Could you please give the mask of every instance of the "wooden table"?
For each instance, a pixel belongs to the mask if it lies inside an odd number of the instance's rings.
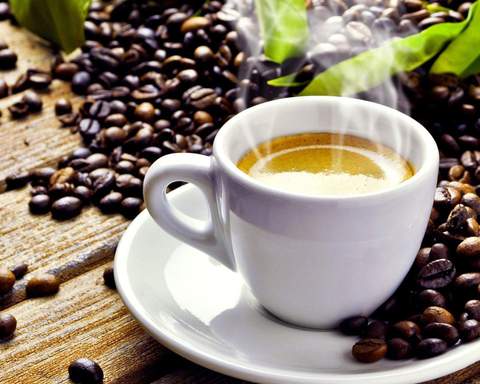
[[[0,265],[10,267],[25,261],[29,266],[29,274],[17,283],[12,293],[0,298],[0,309],[12,314],[17,318],[18,326],[15,337],[11,341],[0,344],[0,383],[5,384],[36,384],[69,383],[67,368],[72,359],[87,357],[98,362],[104,370],[106,383],[131,384],[218,383],[233,384],[241,382],[197,366],[168,351],[145,333],[129,314],[116,292],[103,285],[102,272],[112,261],[116,245],[128,222],[120,216],[103,216],[94,208],[89,208],[77,219],[62,223],[51,220],[49,215],[34,217],[28,213],[29,188],[5,192],[5,177],[17,169],[30,170],[37,167],[55,165],[59,158],[80,145],[80,138],[61,127],[54,116],[53,106],[55,99],[61,96],[72,97],[68,84],[54,80],[50,92],[43,95],[44,110],[23,120],[11,121],[5,108],[21,96],[16,95],[0,100],[0,109],[3,113],[0,123]],[[49,68],[51,54],[48,48],[26,32],[3,21],[0,25],[0,34],[19,55],[18,69],[1,74],[10,84],[27,68]],[[62,281],[60,292],[52,297],[27,300],[25,296],[25,281],[37,272],[54,272]],[[437,381],[435,383],[460,383],[480,374],[480,363]],[[480,384],[480,375],[467,382]]]

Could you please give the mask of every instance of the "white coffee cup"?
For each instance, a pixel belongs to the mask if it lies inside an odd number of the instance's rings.
[[[393,109],[374,103],[348,98],[320,97],[298,97],[271,101],[245,110],[228,121],[215,137],[212,157],[184,153],[167,155],[157,160],[150,168],[145,179],[144,194],[148,211],[161,228],[182,241],[205,252],[241,275],[255,297],[269,312],[288,322],[307,327],[326,328],[334,327],[344,318],[358,314],[369,315],[393,293],[407,273],[421,244],[430,213],[437,179],[439,156],[436,144],[426,129],[413,119]],[[260,143],[276,137],[306,132],[342,132],[364,137],[393,148],[415,167],[414,176],[396,186],[375,193],[353,196],[308,196],[275,189],[259,182],[238,169],[235,164],[248,151]],[[173,208],[165,197],[168,184],[176,181],[186,181],[194,184],[202,190],[208,201],[211,219],[207,222],[195,220]]]

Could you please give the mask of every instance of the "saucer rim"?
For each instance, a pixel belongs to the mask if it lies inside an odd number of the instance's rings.
[[[427,381],[445,376],[480,361],[480,353],[477,357],[472,351],[472,344],[461,345],[443,355],[427,360],[419,366],[402,366],[398,368],[392,368],[387,371],[377,371],[362,373],[308,373],[279,368],[274,368],[263,365],[247,365],[237,361],[234,357],[227,356],[219,352],[213,354],[189,344],[188,338],[177,338],[160,324],[152,320],[147,311],[143,306],[131,285],[127,268],[127,262],[135,235],[147,222],[150,216],[146,208],[131,222],[123,234],[116,249],[114,261],[115,279],[117,290],[123,302],[131,314],[150,335],[164,346],[183,357],[204,367],[229,376],[244,380],[262,383],[273,383],[290,384],[294,382],[300,384],[329,384],[333,383],[378,384],[384,383],[397,384]],[[178,199],[194,190],[194,186],[187,184],[176,189],[168,194],[170,199]],[[172,236],[162,231],[165,236]]]

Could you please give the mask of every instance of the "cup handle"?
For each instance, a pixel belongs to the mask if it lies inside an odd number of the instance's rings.
[[[166,155],[155,161],[146,174],[144,182],[144,198],[148,211],[157,224],[168,233],[186,243],[208,254],[229,268],[235,271],[235,266],[226,246],[224,225],[221,219],[216,197],[214,171],[212,158],[204,155],[183,153]],[[206,198],[209,207],[211,220],[207,221],[202,221],[194,219],[174,208],[169,202],[166,195],[166,191],[169,184],[178,181],[183,181],[192,183],[200,189]]]

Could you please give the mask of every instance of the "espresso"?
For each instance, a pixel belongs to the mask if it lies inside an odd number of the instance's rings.
[[[237,164],[238,168],[255,179],[267,185],[286,191],[310,195],[333,195],[337,196],[358,195],[381,191],[396,185],[413,176],[414,172],[413,167],[402,157],[390,148],[367,139],[355,136],[329,133],[306,133],[296,135],[279,137],[263,143],[244,155]]]

